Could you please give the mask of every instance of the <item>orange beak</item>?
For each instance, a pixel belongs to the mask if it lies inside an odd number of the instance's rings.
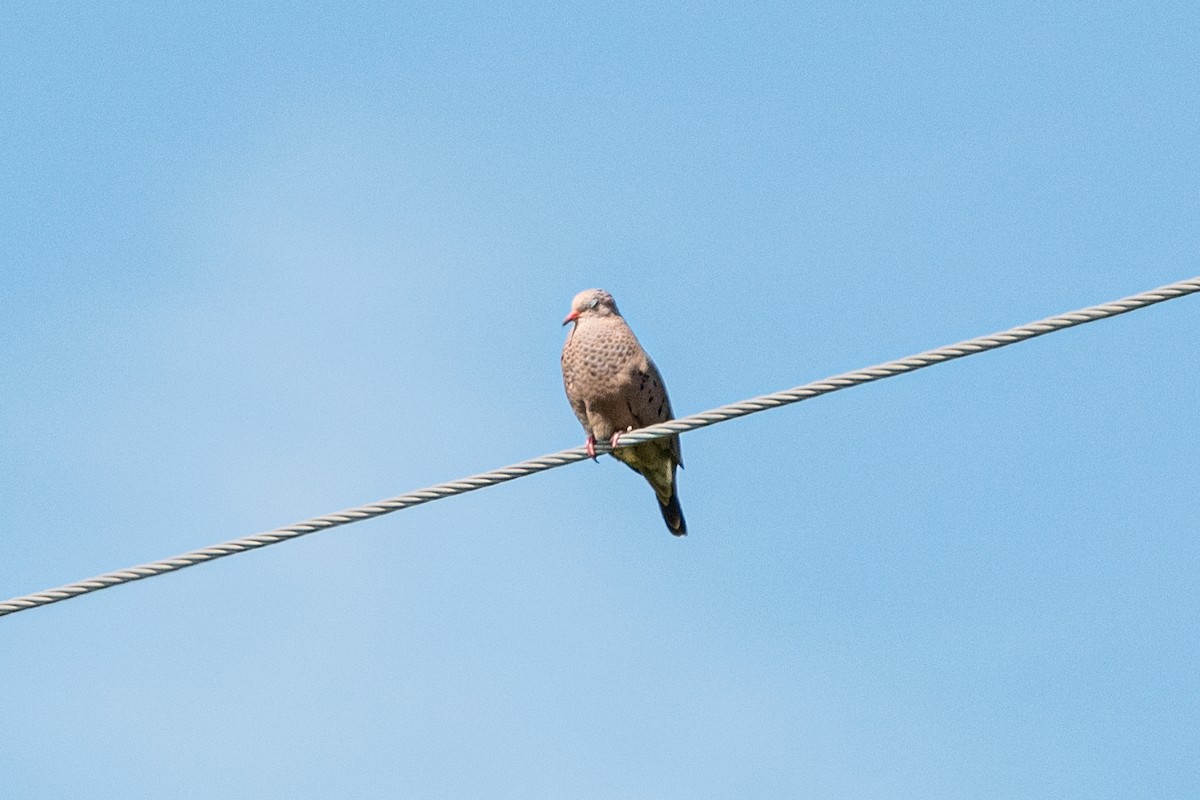
[[[564,319],[562,323],[564,326],[569,323],[576,321],[579,317],[579,311],[572,310]]]

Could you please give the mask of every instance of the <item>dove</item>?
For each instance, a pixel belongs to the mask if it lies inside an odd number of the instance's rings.
[[[618,446],[621,433],[673,419],[673,415],[665,384],[657,368],[621,315],[611,295],[602,289],[591,289],[580,293],[573,299],[570,312],[563,321],[563,325],[574,323],[564,344],[561,360],[565,391],[575,413],[585,430],[588,455],[596,459],[595,443],[599,440],[611,443],[611,454],[642,475],[653,488],[668,529],[674,536],[684,536],[687,532],[676,489],[676,468],[683,466],[678,434],[625,447]]]

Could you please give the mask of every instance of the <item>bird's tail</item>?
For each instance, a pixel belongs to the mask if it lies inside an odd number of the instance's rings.
[[[664,503],[660,500],[660,505],[663,518],[670,532],[676,536],[687,536],[686,525],[676,491],[672,485],[671,495],[668,501]]]

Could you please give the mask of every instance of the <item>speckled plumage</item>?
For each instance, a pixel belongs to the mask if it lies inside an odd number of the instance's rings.
[[[561,353],[565,393],[590,439],[611,441],[614,435],[672,419],[673,414],[665,385],[658,370],[620,314],[611,296],[603,290],[593,289],[581,293],[574,298],[571,311],[564,323],[575,322]],[[676,491],[676,468],[682,465],[679,437],[673,436],[613,450],[611,454],[644,476],[654,489],[665,521],[671,533],[680,536],[687,534]]]

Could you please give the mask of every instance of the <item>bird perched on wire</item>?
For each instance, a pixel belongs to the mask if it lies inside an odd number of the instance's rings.
[[[587,435],[587,453],[596,459],[595,442],[606,439],[613,448],[611,454],[642,475],[654,489],[663,517],[670,532],[678,537],[686,535],[686,526],[676,491],[676,468],[683,465],[678,434],[620,448],[618,439],[622,433],[673,419],[673,414],[665,385],[657,368],[622,317],[611,295],[602,289],[591,289],[577,294],[563,324],[575,323],[564,344],[561,361],[566,394]]]

